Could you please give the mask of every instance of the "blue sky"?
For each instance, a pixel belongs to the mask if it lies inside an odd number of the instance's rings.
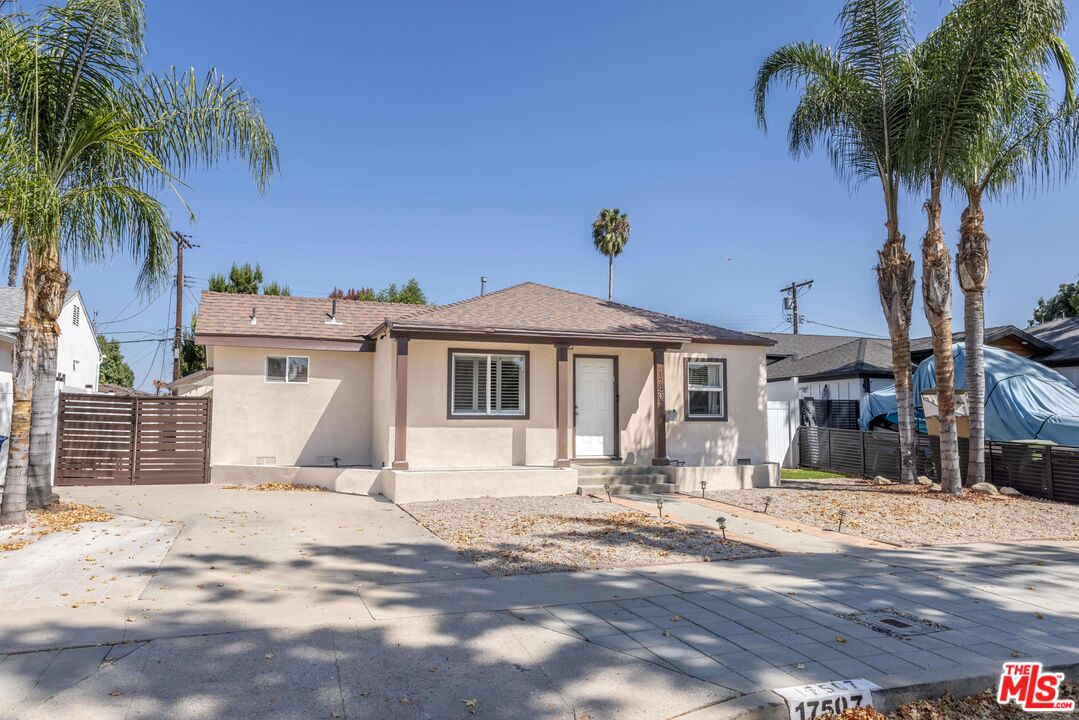
[[[758,64],[771,49],[798,38],[835,43],[838,0],[761,0],[752,3],[535,0],[332,2],[150,0],[148,66],[217,68],[259,98],[281,148],[281,173],[260,196],[239,164],[191,175],[185,195],[198,217],[192,222],[174,201],[175,225],[200,245],[185,255],[188,309],[212,272],[226,270],[233,261],[260,261],[267,277],[289,285],[295,294],[324,296],[333,286],[380,286],[416,277],[434,302],[452,302],[477,293],[482,274],[494,289],[529,279],[596,295],[606,293],[606,260],[591,247],[590,224],[601,207],[618,206],[629,213],[633,228],[630,244],[615,265],[615,296],[622,301],[743,330],[784,330],[780,286],[812,277],[817,285],[800,301],[810,332],[832,333],[826,325],[885,335],[872,269],[884,232],[878,186],[852,189],[835,178],[824,156],[796,162],[786,153],[785,130],[792,97],[781,91],[772,96],[768,134],[756,128],[750,89]],[[1036,299],[1077,276],[1076,181],[1038,194],[989,205],[986,216],[992,243],[993,274],[987,301],[988,324],[1026,324]],[[99,331],[130,341],[162,337],[172,325],[171,288],[155,300],[134,297],[134,265],[121,257],[104,266],[74,268],[74,282],[98,317]],[[125,342],[125,351],[143,388],[171,372],[171,348],[156,342]],[[914,250],[925,227],[920,198],[907,198],[901,222]],[[951,5],[934,0],[914,3],[920,34],[932,27]],[[946,207],[947,241],[955,246],[961,205]],[[927,332],[920,301],[915,305],[915,335]],[[1065,39],[1079,47],[1074,23]]]

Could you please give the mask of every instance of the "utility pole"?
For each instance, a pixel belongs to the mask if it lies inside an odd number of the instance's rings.
[[[798,312],[798,293],[801,288],[810,288],[813,284],[814,280],[808,280],[800,283],[794,282],[789,286],[781,288],[781,293],[789,295],[784,300],[785,309],[791,310],[792,316],[793,334],[798,334],[800,319]]]
[[[176,304],[176,322],[174,340],[174,346],[173,381],[179,380],[181,368],[180,356],[182,344],[184,278],[183,267],[183,250],[193,247],[187,236],[177,231],[172,232],[177,244]],[[175,388],[173,394],[178,393]]]

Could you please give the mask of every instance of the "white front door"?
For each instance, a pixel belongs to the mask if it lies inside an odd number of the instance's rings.
[[[575,397],[576,407],[575,430],[575,456],[580,457],[610,457],[615,455],[615,362],[613,358],[594,358],[576,357],[575,362]]]

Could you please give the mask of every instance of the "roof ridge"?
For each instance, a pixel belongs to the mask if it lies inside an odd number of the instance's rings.
[[[451,308],[458,308],[462,305],[505,293],[510,290],[527,285],[537,285],[539,284],[528,281],[507,286],[481,295],[477,295],[441,305],[432,304],[430,305],[422,305],[413,313],[397,318],[398,321],[407,320],[438,310],[447,310]]]

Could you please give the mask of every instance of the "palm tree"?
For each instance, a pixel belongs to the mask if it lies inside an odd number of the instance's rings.
[[[904,169],[912,184],[929,189],[925,206],[928,226],[922,242],[924,310],[932,333],[941,447],[940,483],[946,492],[959,493],[962,488],[955,415],[951,306],[951,255],[944,241],[941,219],[941,198],[945,181],[987,145],[986,137],[997,122],[1006,91],[1036,63],[1049,61],[1046,38],[1060,30],[1064,16],[1063,0],[967,0],[951,11],[915,52],[917,71],[909,128],[903,155],[908,164]],[[963,265],[967,268],[972,293],[988,276],[977,268],[979,251],[976,239],[969,230]],[[981,371],[981,333],[975,330],[971,340],[977,349],[973,372]],[[984,403],[984,378],[976,378],[975,397],[970,404]],[[984,455],[984,431],[981,427],[982,407],[977,408],[982,451],[972,450],[972,455]]]
[[[593,224],[592,235],[595,248],[604,255],[608,257],[609,267],[608,302],[613,301],[613,259],[621,253],[628,242],[630,233],[630,225],[627,213],[621,213],[617,207],[613,209],[602,209]]]
[[[984,294],[989,275],[989,239],[984,226],[983,198],[1000,197],[1020,186],[1025,187],[1047,181],[1054,175],[1068,176],[1076,159],[1079,121],[1071,90],[1075,80],[1074,64],[1058,36],[1050,36],[1050,42],[1058,48],[1057,58],[1065,79],[1065,99],[1053,108],[1047,83],[1040,69],[1031,67],[1024,74],[1021,60],[1017,64],[1017,74],[1003,89],[996,116],[978,143],[973,144],[961,164],[950,171],[950,180],[966,195],[967,207],[963,210],[956,266],[959,283],[964,295],[964,337],[966,353],[966,383],[969,409],[970,433],[967,485],[985,481],[985,436],[984,413],[985,391],[984,362]]]
[[[840,14],[841,38],[835,51],[814,42],[794,42],[775,51],[760,65],[755,84],[756,115],[761,128],[766,128],[765,101],[773,81],[801,85],[802,93],[789,125],[789,145],[792,156],[804,157],[823,144],[837,172],[856,184],[875,179],[880,183],[884,201],[886,237],[882,250],[878,251],[877,280],[882,309],[889,328],[896,387],[900,441],[900,471],[902,482],[915,482],[915,431],[912,396],[910,341],[909,333],[914,293],[914,263],[900,231],[898,204],[901,188],[903,161],[900,154],[908,120],[912,76],[911,53],[913,38],[909,8],[906,0],[847,0]]]
[[[12,15],[0,18],[0,144],[6,152],[0,194],[0,214],[18,227],[26,258],[24,275],[25,305],[18,337],[9,459],[0,522],[24,522],[29,468],[48,468],[49,437],[55,426],[53,411],[58,318],[69,282],[61,260],[96,261],[125,252],[141,263],[138,289],[143,292],[163,283],[172,262],[169,217],[153,193],[172,186],[194,166],[209,166],[229,157],[245,158],[260,190],[278,166],[276,145],[256,102],[235,84],[211,72],[200,80],[193,70],[156,76],[143,70],[145,15],[141,0],[71,0],[60,6],[43,6],[36,16]],[[48,483],[48,477],[38,477],[35,486]]]

